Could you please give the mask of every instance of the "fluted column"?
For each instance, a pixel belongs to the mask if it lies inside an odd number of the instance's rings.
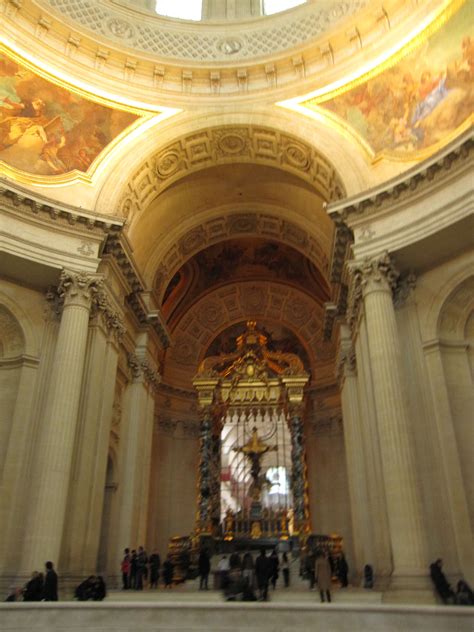
[[[426,558],[419,487],[415,471],[410,434],[410,422],[407,409],[400,364],[400,349],[392,293],[398,276],[388,255],[384,255],[365,261],[355,269],[361,284],[369,339],[369,352],[371,364],[386,498],[394,565],[392,582],[395,587],[398,577],[405,588],[416,587],[417,581],[409,582],[426,575]]]
[[[302,404],[291,404],[289,410],[290,417],[289,423],[291,438],[292,480],[293,503],[296,532],[301,534],[310,532],[308,487],[303,428],[303,408]]]
[[[119,510],[117,529],[118,560],[124,547],[135,547],[145,544],[146,512],[150,473],[150,458],[153,433],[154,403],[153,386],[159,379],[158,373],[150,367],[146,360],[142,360],[134,354],[129,354],[129,363],[132,374],[132,380],[127,389],[125,397],[123,433],[120,438]]]
[[[37,459],[36,464],[37,494],[30,514],[23,552],[22,568],[26,571],[36,568],[41,568],[45,560],[50,559],[57,562],[60,553],[68,493],[80,394],[83,375],[90,309],[93,295],[101,284],[100,277],[78,272],[62,271],[58,293],[64,304],[50,379],[49,393],[41,425],[39,440],[36,449]]]
[[[346,455],[352,522],[354,557],[356,574],[360,577],[365,564],[372,562],[370,551],[370,543],[372,539],[372,528],[368,506],[367,478],[365,464],[358,391],[358,379],[356,365],[356,360],[349,329],[343,324],[341,330],[340,368],[342,375],[341,401],[343,414],[344,432],[344,442]]]

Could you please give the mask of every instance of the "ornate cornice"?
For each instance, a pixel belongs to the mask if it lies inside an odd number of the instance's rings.
[[[131,291],[126,298],[127,303],[130,307],[136,318],[139,324],[144,326],[149,325],[154,329],[159,338],[163,348],[167,348],[170,344],[170,336],[163,318],[158,310],[150,310],[143,299],[143,294],[145,290],[144,284],[133,262],[133,258],[124,237],[117,234],[110,234],[107,239],[103,250],[103,254],[112,256],[118,265]]]
[[[0,206],[17,210],[38,217],[61,224],[103,233],[109,234],[121,231],[124,224],[123,218],[101,215],[74,206],[56,202],[22,187],[0,180]]]
[[[474,140],[471,128],[430,159],[425,161],[421,165],[407,171],[402,175],[374,188],[339,202],[335,202],[327,205],[327,211],[333,219],[339,223],[346,223],[349,218],[362,216],[367,217],[380,211],[411,196],[416,192],[433,186],[433,182],[439,182],[440,178],[471,160],[474,147]]]

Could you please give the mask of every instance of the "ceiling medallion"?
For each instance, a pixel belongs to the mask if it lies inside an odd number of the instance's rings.
[[[218,145],[222,152],[230,154],[236,154],[240,153],[245,149],[246,141],[243,137],[237,134],[233,133],[229,133],[222,136],[218,139]]]
[[[222,53],[226,55],[233,55],[239,52],[242,48],[242,42],[236,38],[226,38],[228,39],[220,40],[217,44],[217,49]]]
[[[128,22],[119,18],[111,18],[107,23],[107,27],[111,34],[117,38],[122,39],[131,39],[134,35],[134,30],[132,25]]]

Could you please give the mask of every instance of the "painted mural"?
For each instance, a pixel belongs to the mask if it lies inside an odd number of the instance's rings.
[[[442,28],[395,65],[361,85],[319,105],[340,117],[368,143],[375,153],[388,152],[404,153],[425,150],[449,138],[472,117],[474,105],[474,2],[468,0]],[[305,102],[307,107],[318,105],[317,100]]]
[[[75,94],[46,80],[0,53],[0,159],[9,165],[34,175],[59,175],[75,170],[86,172],[94,160],[117,136],[138,119],[137,115],[107,107]]]
[[[306,371],[310,372],[310,363],[308,355],[304,347],[296,336],[288,329],[281,325],[277,325],[263,324],[259,321],[256,328],[267,336],[267,347],[269,351],[275,352],[292,353],[297,355],[303,363]],[[241,322],[233,325],[222,332],[217,337],[211,344],[206,353],[206,357],[224,354],[229,354],[237,350],[236,339],[248,329],[246,322]]]

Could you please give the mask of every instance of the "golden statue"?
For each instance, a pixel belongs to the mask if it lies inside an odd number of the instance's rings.
[[[266,452],[278,450],[276,446],[270,446],[264,443],[258,436],[256,427],[254,426],[252,430],[252,436],[246,444],[240,448],[234,448],[235,451],[243,453],[251,462],[251,474],[253,481],[250,487],[250,493],[253,499],[257,501],[260,497],[262,486],[262,482],[260,474],[261,470],[261,459]]]

